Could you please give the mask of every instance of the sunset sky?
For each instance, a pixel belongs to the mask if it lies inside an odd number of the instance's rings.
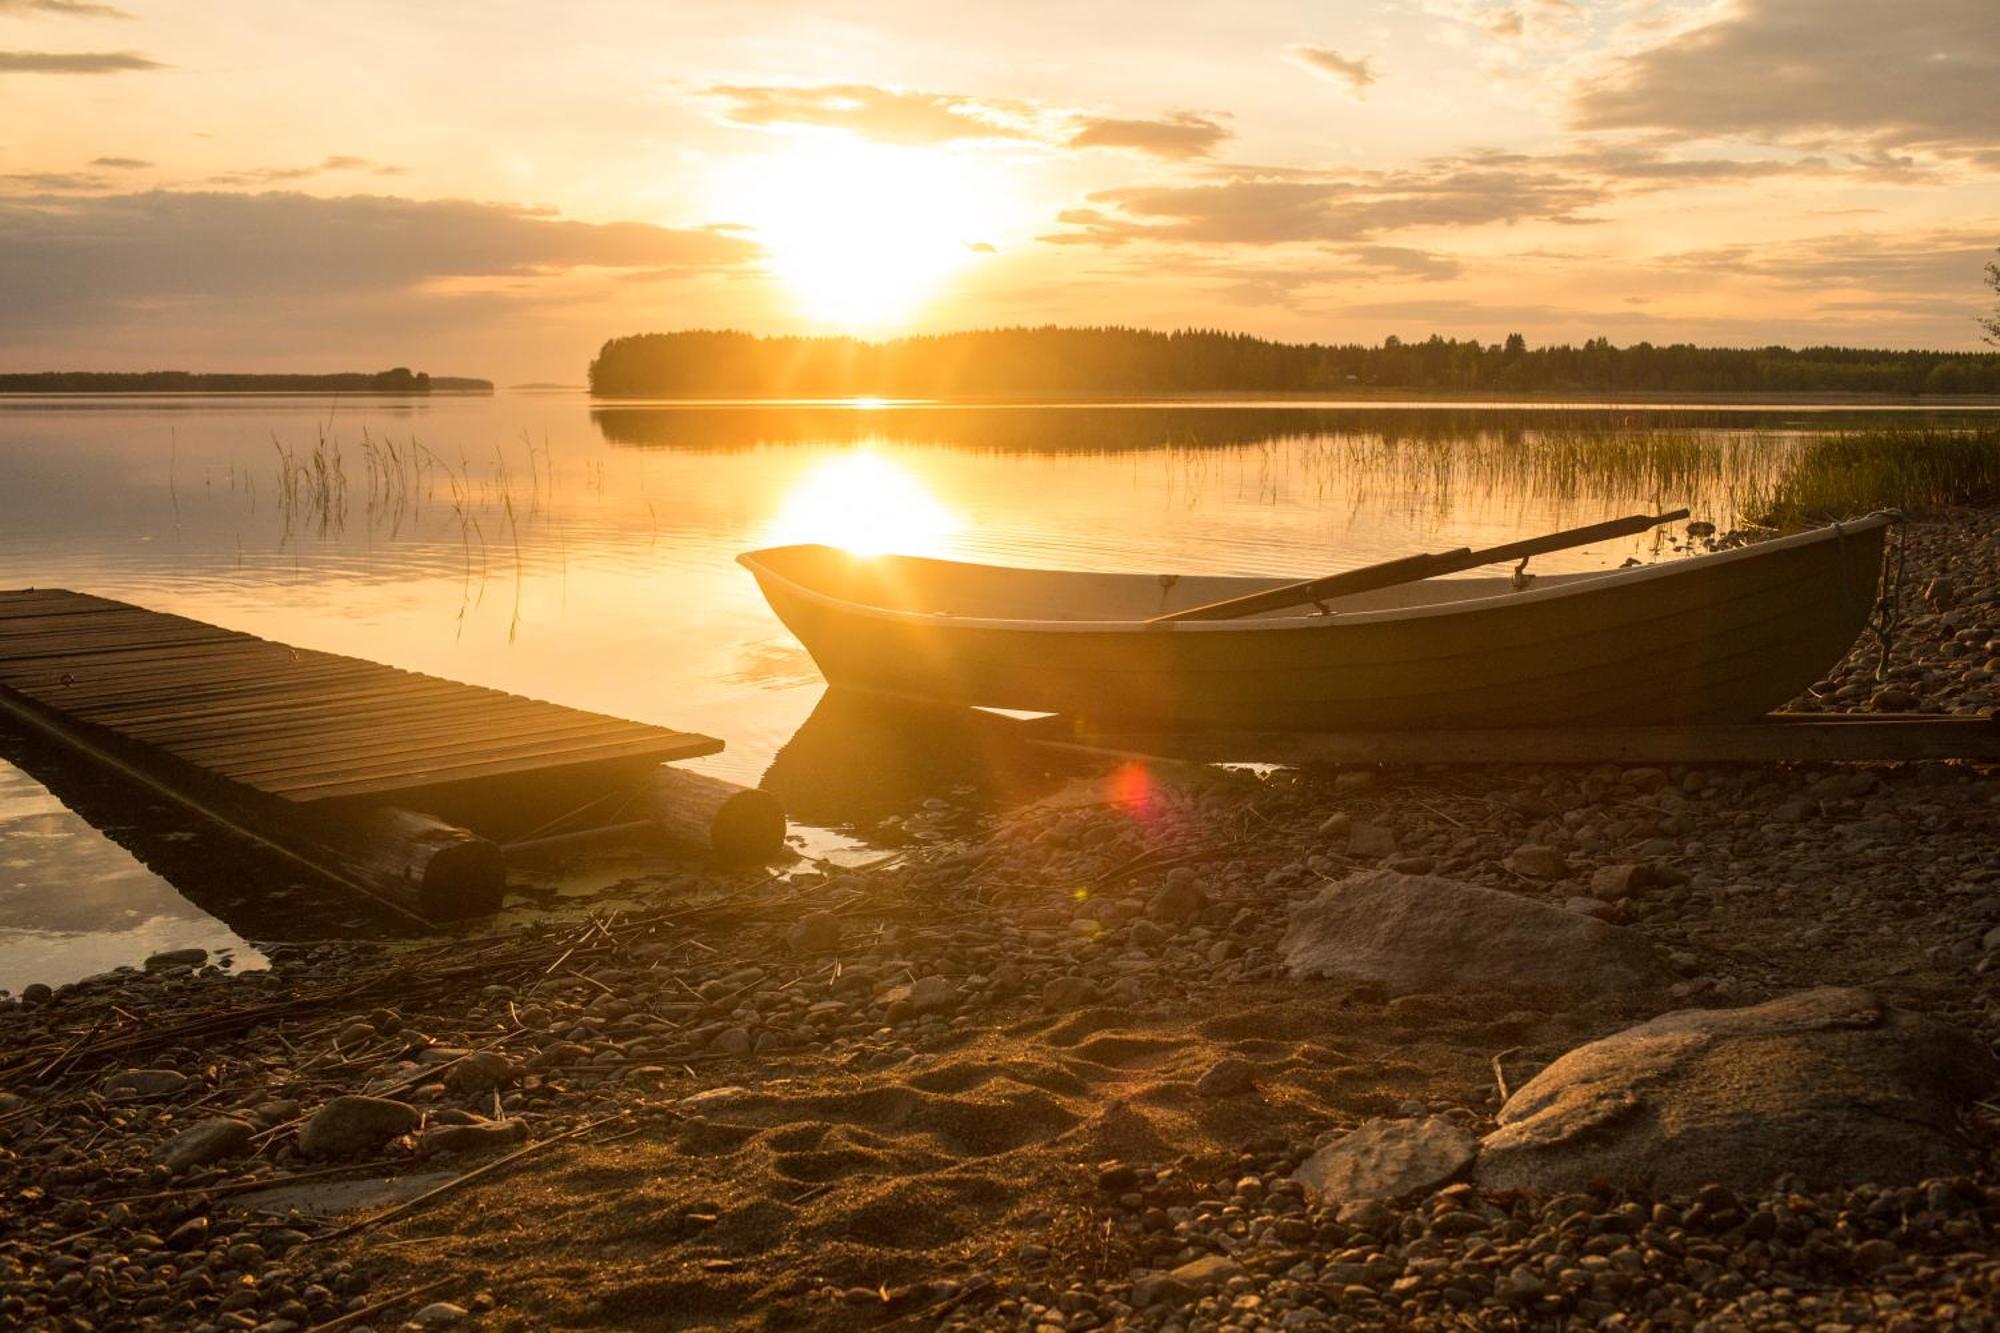
[[[2000,241],[2000,2],[1987,0],[1347,0],[1341,3],[1154,0],[842,0],[571,0],[567,4],[266,0],[0,0],[0,368],[362,369],[403,362],[440,372],[573,382],[606,336],[697,326],[871,334],[1043,322],[1220,327],[1285,338],[1378,342],[1385,334],[1672,341],[1973,347],[1991,298],[1980,272]]]

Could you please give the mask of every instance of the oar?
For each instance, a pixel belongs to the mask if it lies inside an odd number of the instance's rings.
[[[1230,619],[1372,591],[1508,560],[1516,560],[1599,541],[1645,532],[1662,524],[1688,517],[1690,511],[1684,508],[1660,515],[1635,515],[1479,550],[1464,548],[1446,552],[1415,555],[1153,617],[1145,623],[1156,625],[1185,621]]]

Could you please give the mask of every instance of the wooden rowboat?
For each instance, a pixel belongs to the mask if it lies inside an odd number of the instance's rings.
[[[773,548],[740,555],[779,618],[802,642],[833,686],[947,703],[1062,713],[1106,729],[1364,730],[1738,722],[1756,719],[1822,678],[1853,646],[1875,604],[1891,514],[1871,517],[1718,553],[1608,572],[1539,576],[1519,589],[1509,577],[1426,580],[1238,619],[1148,622],[1162,615],[1288,584],[1282,579],[1158,576],[1016,569],[904,556],[860,556],[817,544]]]

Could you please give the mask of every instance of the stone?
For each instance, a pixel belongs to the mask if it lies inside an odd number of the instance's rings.
[[[204,1120],[177,1135],[161,1147],[155,1157],[176,1174],[241,1153],[249,1145],[254,1129],[248,1122],[229,1117],[217,1117]]]
[[[1278,951],[1293,979],[1321,978],[1352,984],[1375,984],[1391,997],[1420,992],[1451,994],[1472,990],[1536,992],[1578,997],[1599,996],[1635,999],[1663,992],[1675,979],[1670,967],[1650,942],[1635,932],[1521,896],[1434,876],[1413,876],[1379,869],[1350,875],[1293,909]]]
[[[1346,850],[1350,856],[1366,859],[1381,859],[1395,855],[1399,847],[1393,832],[1382,826],[1368,823],[1356,822],[1350,827]]]
[[[429,1304],[419,1309],[411,1317],[411,1322],[423,1327],[437,1327],[458,1323],[465,1319],[469,1313],[467,1309],[452,1303],[440,1301]]]
[[[1168,1276],[1174,1281],[1197,1292],[1225,1285],[1231,1278],[1243,1275],[1245,1270],[1238,1262],[1221,1255],[1206,1255],[1183,1264],[1173,1269]]]
[[[397,1100],[359,1095],[336,1096],[318,1110],[300,1132],[299,1147],[307,1157],[331,1157],[348,1156],[378,1149],[390,1140],[416,1130],[422,1118],[415,1107]]]
[[[1916,709],[1919,705],[1919,700],[1913,693],[1904,688],[1889,686],[1878,690],[1870,700],[1870,706],[1878,711],[1891,712],[1904,712]]]
[[[1153,897],[1147,907],[1147,915],[1152,921],[1172,924],[1184,922],[1199,914],[1208,904],[1208,898],[1191,875],[1178,878],[1170,876],[1167,882]]]
[[[918,1014],[938,1013],[950,1010],[958,1003],[957,987],[946,977],[933,975],[920,978],[911,985],[907,999],[912,1010]]]
[[[166,1236],[164,1244],[167,1249],[175,1251],[185,1251],[200,1248],[206,1245],[210,1231],[210,1219],[204,1215],[198,1215],[182,1223]]]
[[[185,1088],[190,1081],[187,1076],[176,1071],[159,1069],[123,1070],[110,1076],[99,1087],[106,1097],[112,1100],[152,1100],[171,1096]]]
[[[1885,1239],[1875,1238],[1863,1242],[1855,1247],[1853,1254],[1854,1265],[1861,1272],[1870,1273],[1894,1263],[1900,1258],[1900,1254],[1893,1242]]]
[[[1254,1068],[1248,1061],[1238,1057],[1226,1057],[1214,1065],[1196,1081],[1195,1090],[1198,1095],[1208,1098],[1217,1098],[1238,1095],[1251,1091],[1255,1087]]]
[[[508,1058],[496,1051],[480,1051],[466,1056],[451,1067],[443,1078],[448,1089],[460,1095],[483,1093],[510,1083],[515,1075],[514,1065]]]
[[[426,1129],[419,1138],[416,1150],[423,1155],[480,1152],[517,1144],[526,1137],[526,1125],[518,1120],[442,1125]]]
[[[754,1048],[754,1036],[746,1027],[734,1026],[717,1033],[710,1043],[710,1049],[722,1054],[739,1055],[749,1054]]]
[[[1564,855],[1554,847],[1542,844],[1525,844],[1517,848],[1505,858],[1505,865],[1516,873],[1529,878],[1550,881],[1565,878],[1570,874],[1570,868]]]
[[[148,956],[143,963],[144,971],[153,972],[174,968],[199,966],[207,960],[208,952],[205,948],[192,947],[165,951]]]
[[[1439,1115],[1416,1119],[1374,1119],[1314,1153],[1292,1176],[1324,1204],[1366,1199],[1399,1200],[1432,1192],[1462,1175],[1472,1164],[1479,1142],[1455,1122]]]
[[[1344,846],[1353,824],[1352,816],[1344,811],[1335,811],[1326,817],[1318,827],[1318,833]]]
[[[1060,976],[1050,981],[1044,989],[1042,996],[1044,1008],[1052,1012],[1063,1012],[1084,1006],[1097,998],[1097,986],[1087,978],[1074,976]]]
[[[1763,1192],[1789,1174],[1815,1187],[1905,1183],[1972,1172],[1980,1159],[1958,1129],[1961,1111],[2000,1085],[2000,1070],[1991,1051],[1967,1032],[1885,1004],[1866,990],[1830,987],[1801,992],[1743,1009],[1677,1011],[1568,1052],[1515,1092],[1498,1114],[1499,1127],[1483,1141],[1474,1178],[1482,1190],[1520,1189],[1549,1194],[1585,1189],[1592,1181],[1659,1193],[1691,1193],[1711,1181],[1744,1193]]]
[[[1168,1274],[1152,1274],[1133,1281],[1130,1302],[1134,1308],[1142,1310],[1164,1305],[1177,1306],[1184,1305],[1193,1300],[1197,1293],[1194,1287]]]
[[[1651,868],[1643,864],[1633,863],[1619,863],[1600,867],[1593,872],[1590,882],[1590,896],[1606,902],[1618,902],[1631,897],[1636,893],[1655,884],[1656,878]]]
[[[829,912],[813,912],[800,917],[786,932],[786,945],[795,953],[816,953],[829,951],[838,947],[841,941],[842,929],[839,919]]]

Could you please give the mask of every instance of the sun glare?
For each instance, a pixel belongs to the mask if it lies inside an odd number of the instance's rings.
[[[962,525],[957,515],[934,496],[924,482],[907,469],[872,452],[862,451],[829,457],[812,467],[789,492],[769,528],[773,544],[823,543],[863,554],[940,554]]]
[[[816,321],[851,328],[877,327],[903,319],[990,245],[1002,192],[998,175],[965,153],[944,149],[883,146],[832,136],[801,138],[784,153],[745,161],[724,184],[724,206],[748,223],[768,252],[767,265],[784,282],[804,315]]]

